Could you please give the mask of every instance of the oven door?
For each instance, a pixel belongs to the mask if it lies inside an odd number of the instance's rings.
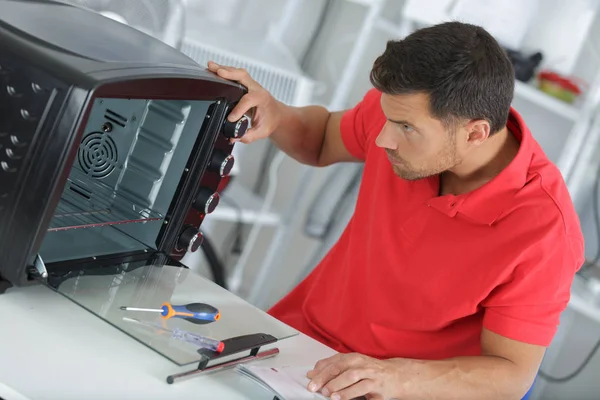
[[[159,256],[112,264],[108,262],[87,263],[80,271],[52,272],[47,281],[47,286],[107,323],[174,363],[174,367],[195,364],[194,369],[207,355],[187,334],[199,335],[234,344],[232,339],[254,335],[264,336],[268,335],[276,340],[281,340],[297,335],[297,331],[253,306],[214,283],[185,268],[167,257]],[[192,303],[200,303],[212,312],[191,321],[184,316],[161,315],[161,308],[166,303],[173,305],[186,305]],[[224,351],[233,351],[235,346],[231,347],[227,344]],[[186,332],[185,336],[173,334]]]

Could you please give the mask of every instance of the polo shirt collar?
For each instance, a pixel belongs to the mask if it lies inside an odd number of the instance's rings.
[[[526,183],[529,168],[533,154],[534,145],[532,136],[523,119],[515,110],[511,108],[507,124],[508,129],[520,142],[520,147],[514,159],[494,178],[476,190],[458,196],[452,195],[437,196],[427,200],[427,205],[436,209],[451,217],[456,216],[459,212],[475,222],[491,226],[510,205],[515,195]],[[439,176],[430,179],[430,184],[437,193],[439,186]]]

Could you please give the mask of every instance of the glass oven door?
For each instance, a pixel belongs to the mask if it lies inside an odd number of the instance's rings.
[[[297,335],[298,332],[214,283],[173,262],[169,265],[164,265],[165,261],[159,257],[118,264],[102,264],[61,275],[52,273],[46,282],[49,287],[136,340],[180,366],[200,362],[203,358],[201,347],[183,338],[181,333],[189,333],[222,341],[244,335],[267,334],[281,340]],[[191,303],[202,303],[217,309],[220,317],[212,322],[197,324],[181,318],[164,318],[158,311],[144,311],[140,309],[160,310],[164,303],[183,305]],[[135,308],[126,311],[122,308]]]

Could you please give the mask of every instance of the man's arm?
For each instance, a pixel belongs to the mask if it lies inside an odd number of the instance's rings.
[[[249,143],[262,138],[270,137],[274,144],[291,157],[304,164],[315,166],[326,166],[334,163],[348,161],[357,161],[346,148],[342,140],[340,125],[343,112],[330,113],[326,108],[318,106],[292,107],[278,101],[255,81],[250,76],[245,70],[222,66],[209,62],[208,66],[209,70],[226,79],[239,82],[248,89],[248,93],[242,97],[237,106],[231,112],[228,118],[234,121],[253,110],[252,126],[242,138],[240,142]]]
[[[545,351],[544,347],[527,344],[509,339],[484,329],[481,336],[482,356],[460,357],[437,361],[401,359],[378,360],[357,354],[339,354],[319,362],[308,375],[311,380],[308,390],[319,391],[335,400],[347,400],[366,395],[376,399],[429,400],[448,400],[452,399],[471,400],[485,399],[494,400],[520,400],[527,392],[533,383]]]
[[[344,112],[335,112],[331,113],[321,106],[311,106],[299,108],[289,106],[279,103],[282,121],[279,128],[271,134],[270,138],[277,147],[291,157],[304,164],[315,166],[327,166],[339,162],[359,161],[350,155],[342,140],[340,124]]]
[[[520,399],[525,395],[532,385],[542,360],[545,351],[544,347],[527,344],[509,339],[484,329],[481,336],[482,355],[474,357],[460,357],[452,359],[439,361],[426,361],[392,360],[405,374],[411,377],[400,386],[400,399],[444,399],[448,398],[465,399]]]

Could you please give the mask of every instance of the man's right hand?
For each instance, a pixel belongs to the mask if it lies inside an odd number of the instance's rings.
[[[250,77],[246,70],[209,62],[208,69],[212,72],[225,79],[238,82],[247,88],[248,93],[242,97],[236,107],[230,113],[228,118],[232,123],[246,114],[252,117],[252,126],[239,141],[243,143],[250,143],[260,139],[269,138],[277,147],[288,155],[301,163],[313,166],[326,166],[337,162],[350,161],[359,161],[350,154],[346,148],[341,137],[340,124],[344,111],[331,113],[322,106],[313,106],[295,107],[287,105],[277,100],[264,88]]]
[[[236,121],[246,114],[252,115],[252,126],[239,141],[246,143],[250,143],[259,139],[263,139],[269,137],[279,126],[282,114],[281,109],[282,104],[275,99],[270,93],[259,84],[253,80],[247,71],[243,69],[220,65],[210,61],[208,63],[208,69],[212,72],[225,79],[238,82],[247,88],[248,93],[242,97],[237,105],[229,114],[228,120],[232,122]]]

